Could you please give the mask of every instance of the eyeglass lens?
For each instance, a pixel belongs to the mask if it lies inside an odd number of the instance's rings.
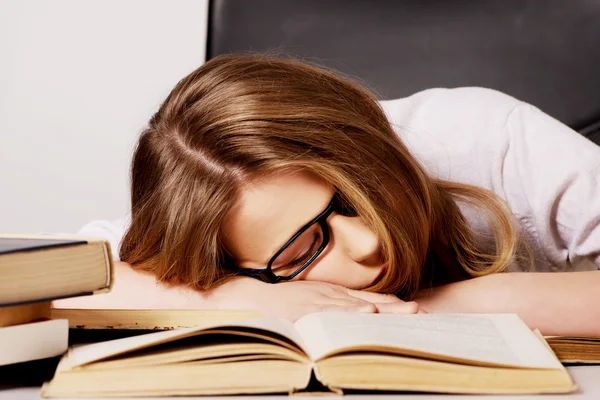
[[[271,265],[271,269],[276,276],[287,277],[291,275],[297,270],[310,261],[319,250],[323,244],[324,236],[320,223],[315,223],[306,230],[285,248],[273,261]]]

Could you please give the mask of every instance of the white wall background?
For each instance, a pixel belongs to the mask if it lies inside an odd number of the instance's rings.
[[[128,167],[135,140],[145,123],[176,82],[204,61],[207,20],[207,0],[0,0],[0,233],[75,232],[89,220],[121,218],[128,210]]]

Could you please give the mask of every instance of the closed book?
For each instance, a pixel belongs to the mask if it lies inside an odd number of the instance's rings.
[[[51,302],[47,301],[48,302],[42,302],[3,307],[0,307],[0,327],[16,325],[31,322],[37,320],[50,318],[51,308]]]
[[[584,337],[567,337],[554,336],[545,338],[560,360],[565,363],[600,364],[600,338]]]
[[[53,357],[64,354],[67,350],[68,346],[68,320],[48,320],[0,328],[0,366]]]
[[[70,330],[69,336],[71,344],[77,344],[97,342],[149,333],[153,331],[169,330],[200,325],[230,322],[261,317],[259,312],[252,310],[224,310],[176,309],[85,309],[63,308],[52,308],[50,312],[51,318],[60,319],[68,319]]]
[[[109,243],[103,239],[75,237],[61,237],[41,235],[0,235],[0,307],[5,307],[29,303],[49,301],[55,299],[106,292],[111,289],[113,264]]]
[[[113,329],[130,330],[168,330],[194,326],[210,323],[223,323],[260,317],[260,313],[253,310],[241,310],[163,309],[86,309],[64,308],[52,308],[50,312],[51,318],[60,319],[68,319],[71,328],[93,330]]]

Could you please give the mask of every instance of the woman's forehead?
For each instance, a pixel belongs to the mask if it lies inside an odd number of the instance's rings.
[[[333,194],[332,188],[324,182],[315,176],[304,172],[287,172],[272,175],[244,187],[237,205],[227,217],[223,228],[225,244],[238,263],[245,263],[247,267],[262,267],[265,261],[297,231],[305,224],[318,215],[328,204]]]

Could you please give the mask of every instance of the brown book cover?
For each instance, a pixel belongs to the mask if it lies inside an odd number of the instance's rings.
[[[10,326],[27,323],[32,321],[50,318],[51,308],[51,302],[39,302],[37,303],[25,304],[14,306],[4,307],[0,307],[0,327]]]

